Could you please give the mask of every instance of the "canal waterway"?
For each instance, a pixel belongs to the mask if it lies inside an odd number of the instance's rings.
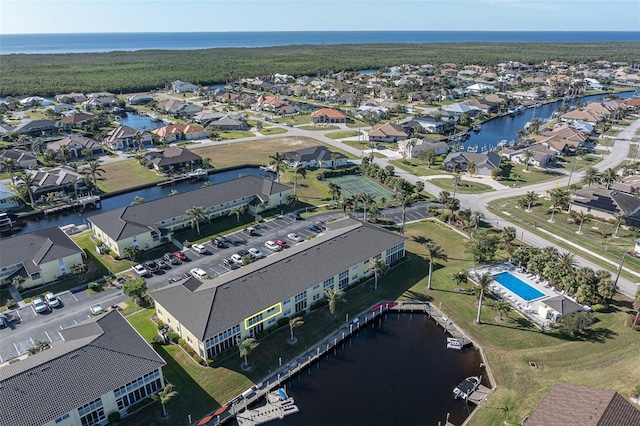
[[[194,181],[189,180],[178,183],[161,187],[154,185],[150,187],[103,199],[101,209],[89,210],[82,212],[69,212],[62,214],[32,217],[27,220],[20,220],[15,228],[17,233],[31,232],[50,227],[73,224],[77,225],[88,224],[87,219],[94,215],[115,209],[130,205],[136,197],[141,197],[148,201],[168,196],[173,191],[183,192],[200,188],[203,184],[204,180]],[[208,176],[208,180],[214,184],[223,182],[249,175],[268,177],[272,179],[275,177],[274,173],[262,170],[258,168],[245,167],[237,169],[218,172]],[[185,209],[193,206],[185,206]]]
[[[165,126],[167,124],[162,121],[152,121],[150,117],[146,115],[130,113],[126,113],[125,117],[118,117],[116,121],[121,125],[128,126],[141,131],[148,131]]]
[[[502,140],[513,141],[517,141],[517,132],[525,127],[526,123],[531,121],[535,118],[542,120],[549,119],[556,110],[564,105],[572,106],[578,101],[584,105],[591,102],[602,102],[605,95],[592,95],[580,98],[567,100],[562,100],[525,109],[522,113],[511,116],[498,117],[483,123],[480,133],[471,133],[470,136],[462,145],[465,151],[470,147],[478,147],[478,153],[495,147]],[[616,94],[622,99],[627,99],[633,97],[634,91],[629,91]]]
[[[335,426],[370,425],[437,426],[439,421],[444,424],[449,412],[449,421],[460,426],[475,406],[453,398],[452,390],[466,377],[486,374],[480,366],[482,356],[474,349],[454,350],[446,349],[446,335],[433,321],[423,314],[389,314],[363,329],[350,340],[344,343],[344,347],[324,358],[287,383],[287,393],[293,397],[301,412],[285,417],[279,424],[294,426]]]

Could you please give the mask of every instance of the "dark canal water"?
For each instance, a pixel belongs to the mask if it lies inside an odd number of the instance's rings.
[[[478,153],[494,147],[502,140],[508,141],[517,140],[517,131],[524,129],[526,123],[531,121],[535,118],[542,120],[550,118],[555,111],[564,104],[570,106],[574,105],[576,101],[580,101],[583,105],[591,102],[601,102],[605,95],[590,95],[582,98],[555,102],[542,105],[536,108],[527,108],[523,113],[512,116],[498,117],[483,124],[480,133],[471,133],[470,137],[463,144],[465,152],[468,147],[473,147],[478,146]],[[634,93],[633,91],[619,93],[618,96],[623,99],[627,99],[632,97]]]
[[[300,412],[273,423],[291,426],[339,426],[370,425],[437,426],[440,421],[443,425],[450,412],[449,422],[460,426],[475,406],[453,398],[452,391],[464,378],[474,375],[486,375],[480,366],[481,358],[478,352],[473,349],[456,350],[446,349],[446,335],[425,314],[390,314],[363,329],[340,349],[287,383],[287,391],[295,400]]]
[[[202,180],[196,182],[190,181],[186,181],[173,185],[168,185],[163,187],[153,186],[102,200],[102,208],[95,210],[88,210],[83,213],[79,212],[69,212],[66,214],[60,214],[48,216],[38,216],[25,221],[20,221],[16,228],[17,232],[24,233],[55,226],[62,226],[70,224],[80,225],[87,224],[87,219],[94,215],[125,206],[130,205],[136,196],[141,197],[148,201],[164,197],[170,194],[172,190],[183,192],[200,188],[204,184]],[[208,180],[214,184],[227,181],[238,178],[244,175],[253,175],[274,178],[274,174],[270,172],[266,172],[257,168],[251,168],[247,167],[215,173],[208,176]]]

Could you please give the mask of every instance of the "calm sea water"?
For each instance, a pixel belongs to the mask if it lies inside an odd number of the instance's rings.
[[[320,31],[316,32],[204,32],[182,33],[102,33],[80,34],[19,34],[0,35],[0,54],[27,53],[68,53],[122,51],[130,51],[150,49],[182,50],[227,47],[256,47],[310,44],[315,45],[378,43],[450,43],[473,42],[605,42],[640,41],[640,32],[554,32],[471,31]]]

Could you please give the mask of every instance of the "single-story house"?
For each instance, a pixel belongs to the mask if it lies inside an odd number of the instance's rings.
[[[444,134],[455,127],[455,120],[444,120],[440,118],[429,116],[424,116],[420,117],[415,117],[409,121],[404,123],[403,127],[406,133],[410,134],[416,130],[416,126],[419,126],[420,133],[440,134]]]
[[[25,151],[13,149],[7,149],[0,151],[0,171],[6,171],[7,167],[7,160],[10,159],[14,170],[21,168],[26,169],[38,166],[37,157]]]
[[[606,219],[615,219],[615,214],[620,214],[624,215],[624,220],[627,225],[636,227],[640,227],[640,198],[634,196],[617,190],[591,187],[586,187],[573,193],[571,204],[571,209],[575,211],[583,211],[594,216]]]
[[[176,124],[172,124],[152,130],[151,133],[157,135],[162,141],[169,142],[173,142],[179,140],[190,140],[206,138],[208,133],[204,127],[178,123]]]
[[[64,129],[70,129],[78,125],[81,125],[96,117],[92,114],[83,112],[79,112],[62,118],[58,121],[63,125]]]
[[[398,142],[398,146],[401,152],[404,152],[407,157],[412,158],[417,158],[420,152],[432,150],[437,155],[446,154],[449,149],[447,142],[438,142],[417,138],[412,138],[410,139],[406,139]]]
[[[154,300],[157,316],[176,332],[203,358],[212,358],[235,346],[238,340],[257,335],[264,330],[275,325],[281,319],[296,316],[308,311],[313,303],[323,299],[327,289],[344,290],[350,285],[372,275],[369,265],[372,259],[382,259],[388,266],[405,256],[404,246],[406,238],[376,226],[349,218],[342,218],[328,224],[326,231],[311,239],[269,256],[265,259],[209,280],[202,281],[192,277],[151,293]]]
[[[583,306],[564,296],[561,295],[542,300],[538,310],[540,317],[550,321],[550,322],[554,322],[562,316],[581,311],[585,309]]]
[[[33,120],[19,124],[14,130],[16,134],[20,135],[36,137],[55,134],[59,132],[63,125],[56,121],[47,119],[42,119],[38,120]]]
[[[100,240],[120,256],[122,257],[124,248],[135,245],[144,250],[155,248],[164,243],[163,238],[171,238],[174,231],[191,226],[191,218],[186,214],[186,210],[194,206],[203,206],[208,219],[225,216],[235,207],[247,207],[250,212],[256,213],[261,209],[269,209],[285,204],[291,192],[291,188],[268,179],[255,176],[246,176],[241,178],[217,184],[159,199],[117,209],[93,216],[89,220],[92,224],[93,235]]]
[[[530,146],[509,148],[504,148],[500,151],[500,155],[510,161],[515,163],[524,164],[525,151],[529,151],[531,154],[531,158],[529,158],[529,165],[542,168],[546,167],[551,164],[555,163],[556,159],[556,151],[551,149],[543,144],[535,144]]]
[[[202,107],[198,104],[191,103],[178,100],[166,100],[168,101],[161,102],[157,104],[157,108],[164,111],[169,114],[174,115],[188,117],[192,117],[196,114],[202,111]]]
[[[640,189],[640,175],[631,175],[623,178],[619,181],[611,184],[611,189],[629,194],[636,195]]]
[[[385,123],[376,125],[372,130],[367,133],[367,137],[369,141],[390,142],[396,142],[407,138],[408,134],[404,131],[402,126],[397,124],[389,123]]]
[[[68,166],[62,166],[47,171],[41,170],[28,170],[27,173],[31,181],[31,189],[33,196],[36,200],[50,192],[62,192],[66,194],[77,194],[81,191],[88,189],[86,185],[85,176],[77,172],[72,168]]]
[[[244,130],[247,126],[244,118],[241,114],[214,112],[206,111],[202,111],[194,115],[193,119],[208,129],[215,130],[213,129],[224,130]]]
[[[267,96],[261,95],[254,104],[251,105],[251,109],[255,111],[260,111],[265,110],[274,112],[279,110],[283,106],[288,105],[287,101],[274,96],[268,95]]]
[[[475,93],[492,92],[495,91],[495,87],[489,84],[483,83],[476,83],[466,87],[467,90],[471,90]]]
[[[555,127],[549,130],[543,130],[540,134],[543,136],[557,136],[563,139],[571,140],[572,141],[576,141],[582,144],[589,138],[585,133],[570,126],[565,125]]]
[[[172,83],[172,87],[173,91],[177,93],[194,92],[198,90],[198,86],[194,84],[177,80]]]
[[[457,104],[452,104],[442,107],[442,110],[448,113],[452,114],[456,116],[461,116],[462,114],[466,114],[471,117],[474,117],[482,113],[483,109],[479,107],[467,105],[466,103],[455,103]]]
[[[86,101],[87,97],[82,93],[78,93],[72,92],[72,93],[56,95],[54,99],[56,102],[63,103],[80,104]]]
[[[77,135],[71,135],[55,141],[47,143],[47,148],[57,152],[63,146],[67,146],[74,157],[78,158],[84,155],[82,151],[86,150],[90,151],[89,156],[99,155],[104,153],[102,144],[90,138]]]
[[[176,171],[186,169],[192,170],[203,164],[201,157],[186,148],[178,146],[172,146],[162,151],[150,151],[144,157],[153,164],[154,169],[165,172],[172,168]]]
[[[70,273],[72,265],[84,263],[85,253],[73,240],[58,227],[52,227],[27,233],[14,235],[0,240],[0,284],[10,284],[15,276],[20,275],[26,279],[22,287],[26,288],[49,283],[60,277]]]
[[[107,425],[109,414],[119,412],[122,418],[126,417],[131,406],[155,394],[165,386],[161,368],[167,364],[116,309],[59,331],[62,339],[52,343],[50,348],[0,368],[0,424],[16,426],[46,425],[50,426]]]
[[[560,116],[560,120],[564,122],[572,122],[578,120],[584,121],[590,124],[595,126],[599,122],[603,120],[606,116],[600,112],[595,111],[588,109],[583,108],[570,111]]]
[[[311,122],[314,123],[346,123],[346,116],[343,112],[336,109],[330,108],[322,108],[314,111],[310,114]]]
[[[451,152],[445,157],[444,164],[447,171],[457,171],[466,172],[471,164],[475,165],[476,174],[490,176],[493,169],[500,167],[501,157],[495,152],[480,153],[464,152]]]
[[[127,98],[128,102],[132,105],[145,105],[150,103],[154,101],[153,97],[147,94],[134,94],[136,95],[132,95]]]
[[[285,161],[291,168],[298,164],[305,168],[331,168],[345,166],[348,162],[348,158],[342,153],[330,151],[326,146],[315,146],[294,151],[286,152],[282,154],[285,158]]]
[[[530,414],[524,424],[528,426],[565,426],[569,425],[592,426],[637,426],[640,422],[640,411],[624,397],[613,391],[559,382],[554,385],[531,415]]]
[[[20,205],[16,198],[16,194],[9,189],[3,182],[0,182],[0,211],[6,211],[10,209],[16,208]]]
[[[496,112],[498,109],[498,104],[481,99],[470,99],[463,102],[465,104],[473,108],[477,108],[481,110],[485,114],[490,114]]]
[[[127,126],[119,126],[116,128],[109,132],[104,140],[105,145],[114,150],[124,150],[128,148],[137,148],[137,143],[136,139],[139,135],[142,146],[153,141],[150,133],[144,133],[134,128]]]
[[[101,109],[111,107],[117,104],[118,100],[117,96],[111,93],[107,92],[98,92],[94,93],[86,94],[87,100],[82,102],[82,106],[88,109]]]

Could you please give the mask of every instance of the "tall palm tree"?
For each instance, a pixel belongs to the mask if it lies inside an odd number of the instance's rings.
[[[402,209],[402,214],[401,219],[402,217],[401,230],[401,235],[404,236],[406,219],[406,208],[410,206],[411,206],[412,198],[411,194],[402,192],[400,193],[399,194],[399,199]]]
[[[453,176],[453,194],[452,196],[454,199],[457,191],[457,189],[461,181],[461,177],[457,174]]]
[[[527,203],[527,209],[530,213],[531,211],[531,207],[538,201],[539,197],[536,193],[535,191],[528,191],[525,195],[525,199]]]
[[[239,349],[239,353],[240,357],[244,359],[243,367],[248,368],[251,366],[248,362],[248,356],[259,344],[254,337],[248,337],[243,340],[239,341],[238,345]]]
[[[582,234],[583,223],[587,220],[587,214],[583,211],[574,211],[570,212],[571,215],[573,220],[579,222],[579,228],[577,232],[578,234]]]
[[[328,308],[332,318],[335,314],[336,308],[338,302],[347,302],[344,296],[344,292],[335,288],[329,288],[325,290],[325,296],[328,302]]]
[[[71,153],[70,149],[68,145],[61,145],[58,151],[58,156],[63,165],[66,165],[71,157]]]
[[[328,186],[329,194],[331,197],[333,203],[337,199],[342,195],[341,192],[340,187],[335,182],[331,182]]]
[[[92,177],[94,187],[97,188],[97,176],[102,176],[101,172],[102,173],[107,173],[104,169],[100,167],[100,160],[92,160],[87,163],[87,167],[85,168],[85,172],[87,175]]]
[[[618,238],[618,233],[622,223],[625,217],[624,213],[616,213],[615,212],[614,217],[616,221],[616,226],[614,234],[614,237]]]
[[[573,253],[568,252],[564,252],[559,254],[557,258],[556,263],[565,274],[572,274],[577,266],[577,262]]]
[[[13,171],[14,169],[14,164],[13,159],[9,158],[5,158],[4,161],[4,165],[8,172],[10,176],[11,182],[13,185],[15,178]]]
[[[525,165],[525,171],[528,171],[529,169],[529,162],[533,157],[533,153],[531,150],[527,149],[523,151],[523,161]]]
[[[25,192],[28,197],[28,201],[32,207],[35,204],[33,187],[36,181],[37,173],[32,173],[28,172],[22,177],[22,181],[23,182],[19,183],[18,187],[23,187]],[[23,199],[26,204],[27,200]]]
[[[366,193],[362,193],[361,195],[360,193],[360,201],[362,202],[364,211],[363,214],[363,221],[367,221],[367,210],[368,206],[372,205],[375,201],[371,194]]]
[[[448,258],[441,246],[436,243],[432,242],[428,242],[424,244],[426,251],[425,260],[429,261],[428,287],[428,291],[432,289],[431,285],[432,281],[433,264],[435,260],[442,260],[446,262]]]
[[[246,211],[246,207],[244,206],[238,206],[231,208],[227,216],[231,216],[235,215],[236,217],[236,222],[239,223],[240,221],[240,216],[242,216]]]
[[[191,224],[192,228],[196,228],[197,235],[200,235],[200,226],[199,228],[200,221],[207,219],[206,212],[205,208],[201,206],[194,206],[191,208],[186,210],[185,214],[191,220]]]
[[[611,184],[616,181],[618,177],[616,172],[611,168],[607,168],[607,169],[603,171],[600,177],[600,181],[604,183],[605,183],[607,191],[609,189]]]
[[[486,272],[478,278],[476,283],[479,288],[479,293],[478,310],[476,322],[477,324],[481,324],[481,314],[484,294],[487,289],[489,285],[493,280],[490,274]]]
[[[296,163],[292,170],[294,174],[294,196],[297,196],[297,178],[299,174],[302,178],[306,178],[307,171],[305,167],[299,163]]]
[[[377,291],[378,287],[378,277],[386,275],[388,270],[388,266],[384,260],[380,259],[372,258],[370,262],[368,270],[374,272],[374,290]]]
[[[166,405],[174,396],[178,395],[178,392],[173,390],[173,386],[171,383],[167,383],[165,387],[156,394],[155,394],[150,397],[154,400],[159,401],[162,407],[163,411],[163,417],[167,417]]]
[[[444,208],[448,202],[451,197],[451,195],[448,191],[444,190],[440,192],[438,196],[438,201],[442,206],[442,211],[444,211]]]
[[[270,165],[274,168],[272,169],[276,172],[277,176],[278,183],[280,183],[280,171],[282,170],[286,157],[278,152],[277,152],[273,155],[269,156],[270,160],[271,158]]]
[[[292,344],[296,343],[297,340],[294,335],[294,328],[296,328],[303,325],[304,324],[304,320],[300,317],[289,318],[290,336],[289,342]]]
[[[476,210],[471,213],[470,218],[474,223],[475,227],[475,230],[478,230],[479,225],[481,221],[485,218],[485,216],[481,211],[477,210]]]
[[[581,183],[591,186],[593,184],[599,183],[601,179],[600,173],[596,167],[592,166],[591,166],[586,169],[585,169],[583,178],[581,179]]]
[[[566,191],[560,188],[555,189],[550,191],[549,192],[551,203],[550,209],[552,213],[550,220],[552,223],[554,220],[554,216],[556,211],[560,209],[566,208],[570,200],[570,194]]]

